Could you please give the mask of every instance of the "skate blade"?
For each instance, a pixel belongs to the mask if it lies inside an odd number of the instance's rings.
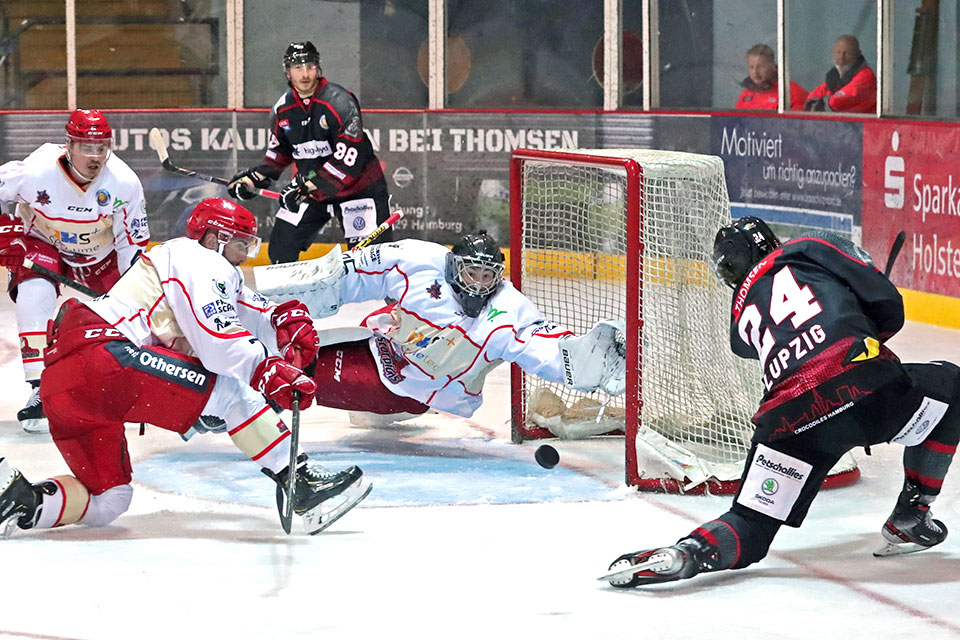
[[[34,419],[25,419],[21,421],[21,426],[25,432],[33,434],[49,434],[49,424],[47,418],[36,418]]]
[[[0,527],[0,540],[10,538],[14,531],[18,528],[17,519],[16,517],[12,517],[4,521]]]
[[[914,543],[905,542],[893,543],[885,540],[880,548],[873,551],[873,556],[878,558],[883,557],[900,556],[915,553],[929,549],[937,545],[926,546]]]
[[[315,508],[302,516],[306,532],[311,535],[315,535],[323,531],[333,524],[368,496],[374,486],[362,477],[338,495],[323,502]]]
[[[643,571],[651,571],[655,573],[659,573],[673,565],[673,558],[667,553],[657,553],[652,555],[646,560],[637,564],[611,571],[604,575],[597,578],[597,581],[607,581],[613,583],[612,581],[626,578],[628,579],[637,573]]]

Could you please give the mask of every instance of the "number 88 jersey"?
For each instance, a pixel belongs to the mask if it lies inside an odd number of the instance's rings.
[[[793,400],[825,384],[825,393],[836,395],[835,402],[843,400],[842,386],[854,400],[858,393],[868,393],[899,374],[899,366],[871,366],[881,363],[898,363],[897,357],[882,343],[902,328],[904,319],[902,299],[894,284],[874,267],[865,253],[847,240],[831,234],[819,234],[815,237],[801,237],[786,243],[754,265],[734,294],[730,339],[732,350],[741,357],[759,360],[765,392],[763,403],[754,421],[763,413]]]

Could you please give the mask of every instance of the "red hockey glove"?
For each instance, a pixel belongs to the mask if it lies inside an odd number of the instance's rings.
[[[0,215],[0,265],[12,270],[21,267],[26,251],[24,240],[24,228],[20,219],[10,215]]]
[[[300,391],[300,409],[306,409],[312,402],[317,388],[315,383],[300,370],[278,357],[272,356],[262,361],[255,369],[250,385],[283,408],[288,409],[292,408],[293,391]]]
[[[319,348],[319,338],[308,309],[304,304],[296,300],[289,300],[278,305],[271,316],[271,322],[276,329],[277,343],[284,360],[296,367],[301,368],[306,366],[316,358]]]

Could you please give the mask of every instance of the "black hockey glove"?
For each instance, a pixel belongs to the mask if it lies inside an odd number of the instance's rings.
[[[302,172],[294,177],[292,181],[281,190],[280,195],[280,199],[283,207],[289,211],[294,212],[298,212],[301,203],[305,201],[310,191],[310,187],[307,183],[308,181]]]
[[[232,178],[228,187],[228,193],[233,197],[239,200],[250,200],[258,195],[253,189],[263,189],[267,188],[271,185],[272,180],[260,172],[255,167],[238,173]]]

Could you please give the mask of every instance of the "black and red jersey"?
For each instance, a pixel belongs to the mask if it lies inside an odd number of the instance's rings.
[[[273,107],[271,113],[271,134],[264,160],[257,170],[273,179],[277,179],[286,167],[295,162],[298,173],[313,171],[317,174],[311,180],[318,188],[310,197],[321,202],[332,199],[344,199],[362,191],[375,182],[384,180],[382,169],[370,141],[363,128],[360,106],[355,96],[345,88],[322,78],[312,97],[302,98],[292,89],[288,90]]]
[[[850,242],[831,233],[793,239],[755,264],[734,294],[730,340],[733,352],[742,357],[759,360],[765,391],[762,404],[753,419],[758,428],[754,440],[770,440],[811,428],[837,411],[842,411],[901,374],[899,360],[883,343],[903,327],[904,318],[902,298],[894,285],[871,262],[868,255]]]

